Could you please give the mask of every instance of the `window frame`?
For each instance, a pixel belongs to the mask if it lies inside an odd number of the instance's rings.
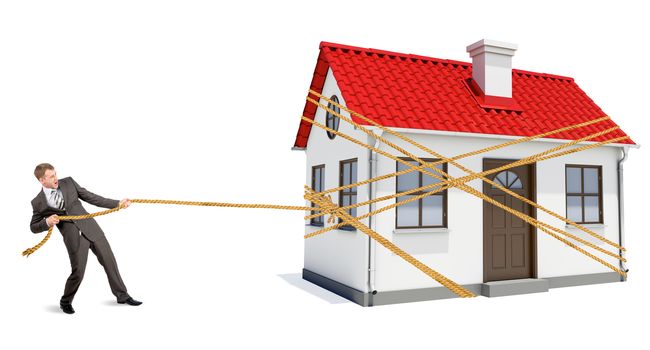
[[[581,220],[579,221],[571,220],[579,224],[603,224],[604,209],[603,206],[602,171],[602,165],[567,164],[565,164],[565,217],[569,220],[568,213],[569,204],[568,203],[569,197],[580,197],[581,213]],[[598,193],[596,194],[584,192],[584,169],[597,169],[598,173]],[[599,217],[598,221],[585,221],[585,197],[598,197],[598,205]],[[568,185],[568,168],[576,168],[580,169],[581,192],[569,192]]]
[[[422,226],[423,216],[422,217],[423,204],[423,198],[418,199],[418,222],[419,226],[398,226],[398,207],[395,208],[395,229],[409,229],[432,228],[448,228],[448,189],[445,190],[430,196],[442,196],[442,225],[432,225]],[[418,184],[417,188],[422,187],[424,174],[418,170]],[[419,158],[428,163],[439,161],[441,159],[427,158]],[[397,175],[395,182],[395,193],[398,193],[399,180]],[[409,194],[408,196],[416,196],[424,193],[423,190]],[[447,173],[447,162],[442,163],[442,171]],[[411,158],[405,157],[398,157],[399,159],[407,161],[415,161]],[[396,171],[398,171],[400,162],[396,162]],[[400,197],[396,197],[396,204]]]
[[[325,123],[326,126],[336,131],[338,131],[340,123],[340,118],[326,110]],[[335,111],[340,115],[340,107],[335,105],[331,102],[328,102],[327,108]],[[326,133],[329,139],[333,140],[337,135],[327,130],[326,129]],[[338,96],[334,94],[329,99],[339,104],[340,103]],[[330,125],[330,120],[332,120],[333,125]]]
[[[316,192],[322,192],[324,188],[325,170],[325,164],[318,165],[312,166],[311,179],[311,188]],[[314,226],[318,226],[320,227],[324,226],[324,216],[321,216],[310,218],[310,225]],[[316,190],[316,186],[315,181],[316,177],[315,176],[316,171],[320,171],[320,190]],[[311,211],[311,214],[315,214],[321,211],[313,210],[315,211]],[[315,207],[315,203],[311,202],[311,207]]]
[[[358,180],[358,158],[353,158],[351,159],[341,160],[339,163],[339,186],[344,186],[344,175],[343,171],[344,167],[344,164],[348,164],[356,163],[357,173],[357,182]],[[349,189],[339,191],[338,205],[342,207],[343,205],[343,197],[346,196],[355,197],[355,204],[356,202],[357,193],[357,189],[358,188],[354,187]],[[348,224],[340,227],[341,230],[355,231],[357,229],[355,227]],[[350,165],[350,183],[352,183],[352,165]],[[351,212],[352,209],[348,209],[346,212],[354,217]],[[337,223],[342,223],[343,221],[340,217]],[[352,203],[351,199],[349,203]]]

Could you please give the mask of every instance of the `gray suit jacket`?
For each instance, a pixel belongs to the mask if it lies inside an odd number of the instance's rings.
[[[105,198],[90,192],[75,182],[70,176],[59,180],[59,187],[63,193],[64,203],[64,210],[59,210],[48,205],[46,197],[42,189],[32,201],[33,214],[30,225],[30,228],[33,233],[38,233],[49,230],[45,219],[54,214],[61,216],[67,215],[71,216],[89,214],[81,204],[80,199],[96,206],[111,209],[119,206],[119,201]],[[104,233],[95,220],[91,219],[79,220],[61,221],[56,225],[62,234],[67,247],[70,243],[76,244],[80,231],[92,242],[104,237]]]

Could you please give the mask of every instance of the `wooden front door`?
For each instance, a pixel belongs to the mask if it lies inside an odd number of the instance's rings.
[[[528,278],[534,278],[534,262],[535,244],[531,225],[517,217],[490,203],[484,201],[483,207],[484,239],[484,282]],[[512,168],[487,176],[493,181],[520,195],[530,199],[534,192],[533,165],[526,165]],[[531,206],[509,195],[490,184],[483,182],[483,193],[494,200],[511,208],[532,216]],[[483,170],[490,170],[512,162],[515,160],[504,160],[484,159]]]

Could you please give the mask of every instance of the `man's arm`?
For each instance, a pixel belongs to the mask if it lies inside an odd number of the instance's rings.
[[[78,193],[78,197],[84,201],[94,205],[100,207],[111,209],[117,207],[120,203],[118,200],[108,199],[93,193],[80,186],[74,179],[70,178]]]
[[[30,228],[33,233],[39,233],[44,231],[48,231],[49,227],[47,223],[47,218],[35,209],[33,202],[32,204],[33,210],[33,215],[30,224]]]

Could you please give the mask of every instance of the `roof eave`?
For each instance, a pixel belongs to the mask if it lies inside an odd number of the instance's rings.
[[[490,134],[452,131],[434,130],[425,129],[405,128],[388,127],[390,130],[401,133],[422,134],[437,135],[461,137],[466,137],[489,138],[496,139],[513,140],[522,138],[525,136],[519,136],[496,134]],[[546,138],[541,138],[530,141],[531,142],[539,141],[542,142],[567,143],[573,141],[568,139]],[[627,147],[634,148],[640,148],[640,145],[635,143],[630,144],[624,143],[610,143],[603,146]],[[370,130],[379,130],[379,127],[366,125],[364,127]],[[597,142],[591,141],[584,141],[577,144],[592,144]]]

